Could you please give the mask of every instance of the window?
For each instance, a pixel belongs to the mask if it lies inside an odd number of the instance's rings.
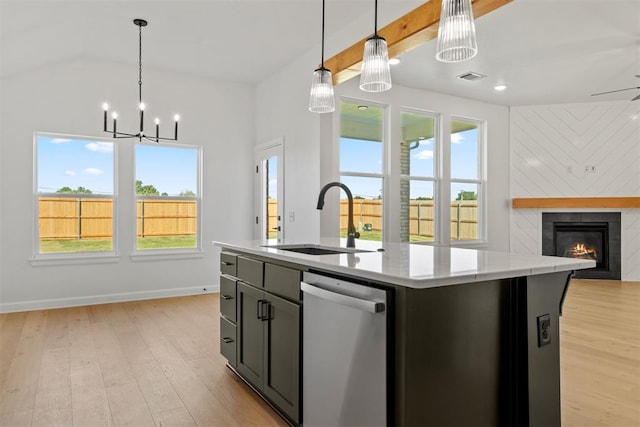
[[[174,144],[152,145],[139,143],[135,148],[136,234],[136,250],[199,248],[200,174],[200,148]]]
[[[340,161],[339,165],[340,175],[340,181],[350,189],[354,199],[354,223],[356,230],[360,232],[360,239],[382,241],[383,213],[383,194],[384,180],[383,169],[384,147],[382,138],[384,109],[382,107],[346,101],[342,101],[340,113],[340,134],[339,151]],[[346,237],[348,222],[348,206],[346,194],[342,193],[340,203],[340,231],[341,237]]]
[[[400,116],[401,135],[400,146],[400,172],[401,176],[400,185],[401,202],[400,211],[400,234],[401,240],[406,242],[427,241],[434,241],[436,232],[435,221],[436,208],[435,188],[437,187],[436,172],[437,145],[435,137],[437,133],[435,116],[423,112],[401,111]]]
[[[451,164],[450,197],[451,209],[451,240],[477,240],[482,238],[479,225],[481,223],[481,202],[483,186],[483,127],[482,123],[468,119],[458,118],[453,118],[451,122],[451,138],[450,142]]]
[[[115,169],[114,144],[100,139],[36,133],[34,138],[36,171],[35,187],[37,228],[34,248],[37,254],[114,252],[114,173]]]

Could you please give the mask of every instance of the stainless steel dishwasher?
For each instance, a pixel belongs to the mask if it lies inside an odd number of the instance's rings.
[[[387,422],[387,291],[312,273],[304,272],[302,285],[303,299],[303,425],[308,426],[385,426]]]

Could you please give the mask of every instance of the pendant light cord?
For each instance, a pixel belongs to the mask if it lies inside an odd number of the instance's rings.
[[[324,69],[324,50],[325,30],[325,0],[323,0],[322,5],[322,33],[321,54],[321,68]]]
[[[377,35],[377,6],[378,2],[379,1],[375,0],[374,13],[374,35]]]
[[[139,88],[139,103],[142,103],[142,49],[142,25],[138,25],[139,27],[139,82],[138,80]]]

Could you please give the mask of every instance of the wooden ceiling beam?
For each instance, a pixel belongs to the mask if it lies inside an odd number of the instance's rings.
[[[386,39],[390,58],[396,57],[409,51],[433,39],[437,38],[439,21],[441,12],[441,0],[431,0],[402,16],[378,31],[378,34]],[[363,39],[325,61],[325,67],[332,71],[334,86],[360,74],[364,45],[369,36]],[[472,0],[474,19],[484,15],[511,2],[513,0]]]

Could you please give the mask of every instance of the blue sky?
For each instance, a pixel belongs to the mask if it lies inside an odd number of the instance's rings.
[[[344,138],[340,138],[340,172],[382,173],[382,143]],[[452,158],[451,177],[461,179],[477,179],[478,170],[477,159],[477,128],[452,135],[451,154]],[[410,151],[410,166],[411,176],[420,177],[434,177],[434,143],[432,138],[421,142],[418,147]],[[381,179],[343,176],[340,180],[350,188],[354,196],[361,196],[367,198],[376,198],[381,193],[382,183]],[[412,181],[410,198],[414,199],[420,196],[425,197],[433,197],[433,185],[429,182]],[[477,192],[477,186],[473,184],[452,184],[452,200],[456,197],[460,190],[473,191]]]
[[[113,154],[114,142],[94,140],[73,139],[40,135],[37,140],[38,174],[37,172],[38,192],[53,192],[65,186],[75,189],[80,186],[90,189],[95,194],[113,194]],[[136,145],[136,179],[142,180],[144,185],[151,184],[161,193],[165,192],[170,195],[176,195],[185,190],[197,191],[197,150],[191,149],[157,145]]]

